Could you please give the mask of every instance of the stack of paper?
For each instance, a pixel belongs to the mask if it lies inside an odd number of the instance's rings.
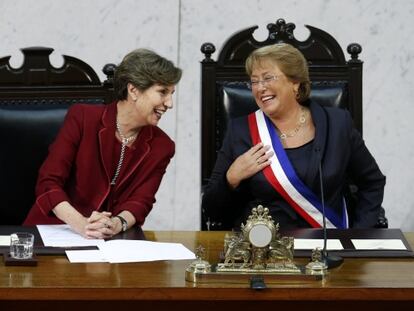
[[[69,247],[92,246],[96,246],[100,244],[106,242],[102,239],[88,239],[83,237],[77,233],[72,230],[69,225],[36,225],[43,241],[44,246],[55,247]]]
[[[355,248],[355,249],[360,250],[408,250],[407,249],[404,244],[400,239],[351,239],[352,242]]]
[[[67,250],[66,253],[70,262],[76,263],[85,262],[100,262],[119,263],[164,260],[172,260],[195,259],[195,254],[179,243],[167,243],[136,240],[114,240],[106,241],[102,239],[86,239],[70,229],[69,225],[38,225],[38,230],[41,236],[45,246],[62,247],[97,246],[99,250]]]
[[[177,243],[167,243],[136,240],[111,240],[98,245],[99,250],[93,251],[65,251],[71,263],[72,262],[104,262],[115,263],[138,262],[165,260],[172,260],[195,259],[195,254],[181,244]]]
[[[10,246],[10,236],[8,235],[4,236],[6,235],[0,235],[0,246]]]
[[[322,239],[299,239],[295,238],[294,241],[294,249],[297,250],[311,250],[317,248],[323,249],[324,244],[324,240]],[[342,244],[339,239],[328,239],[327,242],[327,250],[343,250],[343,248]]]

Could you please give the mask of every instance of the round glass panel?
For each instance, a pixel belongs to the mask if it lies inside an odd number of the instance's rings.
[[[263,224],[258,224],[253,226],[249,233],[249,239],[251,244],[256,247],[264,247],[268,245],[271,241],[272,237],[272,233],[269,227]]]

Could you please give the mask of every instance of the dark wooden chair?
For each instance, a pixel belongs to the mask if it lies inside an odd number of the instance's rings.
[[[201,184],[203,188],[207,184],[215,164],[217,153],[221,147],[229,119],[249,114],[258,108],[248,87],[249,78],[245,72],[244,64],[247,57],[252,51],[260,47],[280,42],[288,43],[299,49],[304,55],[308,62],[312,88],[311,97],[323,105],[334,106],[349,110],[353,118],[355,126],[362,134],[362,76],[363,62],[358,58],[363,48],[357,43],[348,44],[347,50],[351,58],[346,60],[341,47],[331,35],[320,29],[306,25],[310,32],[309,37],[304,41],[297,40],[294,35],[295,24],[287,23],[282,18],[273,23],[268,24],[267,28],[269,32],[268,38],[260,43],[254,39],[253,33],[259,26],[251,27],[233,34],[225,43],[215,61],[211,57],[217,48],[211,43],[205,43],[201,46],[201,50],[205,57],[201,63],[202,140]],[[230,229],[229,225],[220,220],[211,219],[202,209],[202,229],[218,230],[223,229]],[[383,228],[389,226],[383,210],[377,226]]]
[[[49,145],[54,139],[62,123],[69,106],[75,103],[100,104],[109,103],[113,98],[112,80],[115,65],[111,64],[106,65],[103,70],[108,79],[102,83],[93,69],[86,63],[76,58],[64,55],[64,65],[60,68],[54,68],[49,61],[49,55],[53,52],[52,48],[39,47],[23,48],[24,60],[22,67],[16,69],[12,68],[9,63],[10,56],[0,58],[0,139],[2,147],[0,157],[0,225],[20,225],[25,218],[35,199],[34,193],[38,170],[47,155]]]

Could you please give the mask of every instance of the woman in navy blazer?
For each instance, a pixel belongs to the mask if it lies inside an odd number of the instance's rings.
[[[24,225],[68,223],[72,229],[86,237],[95,238],[106,238],[125,230],[135,225],[142,225],[155,200],[155,195],[167,166],[175,151],[174,143],[157,125],[163,114],[172,107],[172,98],[176,85],[181,77],[181,70],[168,60],[149,50],[138,49],[126,55],[115,71],[114,85],[117,101],[107,105],[94,105],[76,104],[69,109],[63,125],[55,141],[50,147],[48,156],[40,170],[36,188],[36,200],[25,221]]]
[[[385,179],[372,156],[366,147],[358,131],[354,128],[350,114],[345,110],[337,108],[327,108],[309,100],[310,84],[306,60],[298,50],[287,44],[277,44],[255,50],[246,60],[246,69],[251,79],[252,91],[260,110],[248,116],[231,120],[209,183],[204,190],[203,207],[211,218],[217,220],[232,221],[235,228],[244,222],[251,212],[251,208],[261,204],[268,208],[275,221],[280,223],[282,227],[322,227],[320,175],[322,177],[324,197],[330,227],[342,228],[355,227],[373,227],[379,217],[385,183]],[[358,187],[357,200],[351,211],[344,200],[350,179]]]

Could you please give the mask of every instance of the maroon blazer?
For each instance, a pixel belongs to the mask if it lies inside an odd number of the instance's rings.
[[[123,166],[115,186],[109,186],[118,162],[120,145],[115,136],[116,125],[116,102],[106,106],[77,104],[69,109],[63,125],[55,141],[50,147],[48,156],[40,169],[36,189],[36,200],[23,225],[50,224],[58,224],[62,223],[54,214],[52,210],[57,204],[63,201],[68,201],[77,210],[87,218],[94,211],[108,210],[116,215],[125,210],[129,211],[134,215],[137,225],[142,225],[152,206],[155,201],[155,195],[167,166],[174,154],[175,148],[174,142],[160,129],[154,126],[146,126],[142,128],[137,138],[128,151],[129,155],[128,161]]]

